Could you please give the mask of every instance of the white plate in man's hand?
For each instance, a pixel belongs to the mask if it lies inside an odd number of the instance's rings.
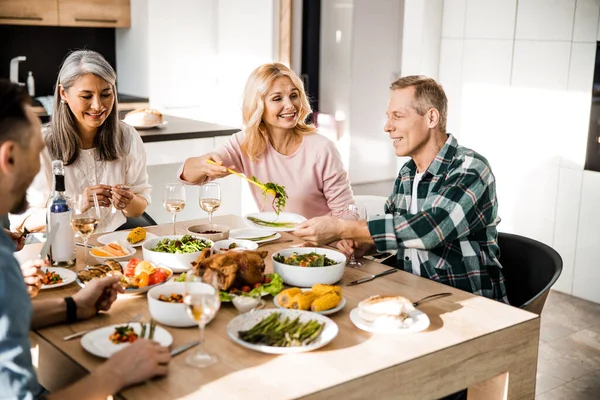
[[[108,358],[112,356],[113,354],[130,345],[130,343],[123,343],[115,344],[108,338],[115,332],[115,328],[129,325],[126,323],[121,324],[117,324],[97,329],[89,332],[84,335],[81,340],[81,344],[84,349],[90,353],[99,357]],[[156,326],[153,340],[157,342],[161,345],[167,347],[171,345],[173,341],[171,334],[165,329],[159,326]],[[139,336],[141,332],[141,323],[136,322],[129,324]],[[149,329],[149,324],[146,325]]]
[[[42,284],[41,289],[51,289],[65,286],[70,284],[74,282],[77,278],[77,274],[73,271],[65,268],[59,267],[41,267],[42,274],[48,271],[53,272],[61,276],[62,282],[54,284]]]

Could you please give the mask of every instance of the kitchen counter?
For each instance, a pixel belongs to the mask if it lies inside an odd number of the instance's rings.
[[[140,108],[145,108],[149,107],[149,100],[148,98],[118,93],[118,99],[119,103],[118,105],[118,109],[120,112],[125,111],[129,111]],[[40,102],[35,99],[32,99],[32,104],[34,112],[39,116],[44,123],[49,121],[49,117],[46,111]]]
[[[168,115],[163,115],[163,120],[166,124],[159,127],[147,129],[137,129],[144,143],[193,139],[206,138],[211,138],[219,136],[228,136],[240,131],[238,129],[200,121]]]

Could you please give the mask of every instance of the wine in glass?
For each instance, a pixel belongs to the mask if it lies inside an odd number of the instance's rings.
[[[75,232],[83,239],[84,247],[84,263],[87,267],[87,256],[88,248],[87,243],[90,236],[92,234],[96,231],[100,220],[100,206],[99,208],[97,197],[95,192],[92,193],[92,202],[86,194],[78,194],[73,197],[73,205],[71,215],[71,225]]]
[[[367,216],[366,215],[366,208],[363,206],[355,204],[348,204],[349,219],[358,220],[365,220]],[[353,252],[349,260],[346,265],[351,268],[360,268],[363,264],[357,260]]]
[[[185,207],[186,199],[185,188],[183,184],[177,183],[172,183],[164,185],[163,196],[163,205],[167,212],[172,213],[173,231],[173,235],[177,234],[175,226],[176,218],[177,213],[181,212]]]
[[[201,208],[209,214],[209,224],[212,224],[212,213],[218,209],[221,203],[221,194],[220,185],[217,183],[211,182],[213,183],[206,183],[200,187],[199,200],[199,204]]]
[[[189,271],[186,275],[186,279],[184,287],[184,303],[186,306],[188,314],[198,325],[200,329],[200,343],[197,351],[189,355],[186,359],[187,364],[197,368],[202,368],[210,366],[216,363],[219,359],[216,355],[208,353],[205,348],[205,343],[204,332],[206,324],[213,319],[220,307],[220,297],[216,279],[216,274],[211,274],[212,280],[211,284],[204,283],[200,277]]]

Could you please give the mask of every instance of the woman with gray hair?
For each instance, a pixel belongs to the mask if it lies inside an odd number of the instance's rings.
[[[65,167],[66,195],[72,198],[76,194],[85,194],[91,203],[95,192],[100,206],[105,207],[97,232],[111,232],[126,222],[126,217],[140,217],[150,201],[150,188],[146,167],[146,155],[140,135],[132,128],[119,120],[117,111],[116,72],[100,53],[88,50],[78,50],[69,54],[64,61],[59,73],[55,88],[52,121],[44,126],[43,133],[47,148],[41,155],[41,169],[28,191],[29,210],[21,215],[11,215],[11,229],[20,231],[26,228],[30,231],[39,231],[45,229],[46,219],[46,207],[52,190],[52,160],[62,160]]]

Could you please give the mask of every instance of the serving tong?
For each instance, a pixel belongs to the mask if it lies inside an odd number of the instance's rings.
[[[274,196],[276,196],[276,192],[274,190],[266,188],[264,185],[249,178],[244,174],[233,170],[229,168],[226,168],[227,172],[228,172],[248,181],[249,182],[257,186],[262,190]],[[206,162],[213,165],[220,166],[222,166],[221,165],[212,160],[208,159],[207,158]]]

